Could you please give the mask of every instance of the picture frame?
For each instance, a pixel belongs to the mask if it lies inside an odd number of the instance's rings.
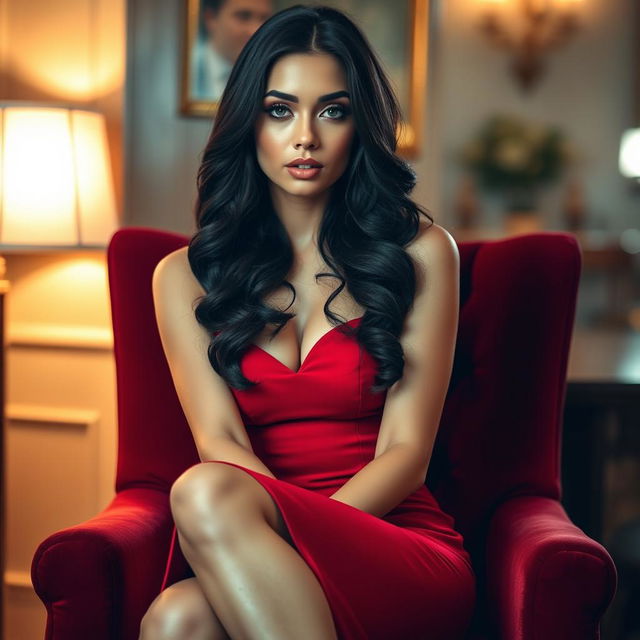
[[[373,47],[395,90],[401,106],[402,118],[398,128],[398,154],[413,158],[419,154],[426,100],[430,23],[430,0],[399,0],[390,4],[387,0],[325,0],[324,4],[341,9],[360,27]],[[224,88],[224,75],[228,76],[232,63],[213,52],[212,39],[207,40],[207,25],[210,21],[205,20],[205,0],[184,0],[184,20],[181,75],[180,113],[185,116],[215,118],[221,94]],[[276,12],[295,4],[314,4],[314,0],[274,0],[272,11]],[[206,75],[210,82],[202,82]]]

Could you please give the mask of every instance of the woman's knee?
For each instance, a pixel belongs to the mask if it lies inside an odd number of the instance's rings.
[[[241,476],[238,470],[222,463],[201,463],[191,467],[176,479],[170,490],[170,506],[175,523],[182,535],[187,535],[192,543],[202,540],[208,542],[215,539],[223,539],[227,536],[232,535],[237,528],[246,525],[247,519],[255,518],[261,511],[255,495],[251,495],[247,479]]]
[[[229,637],[204,595],[195,577],[174,584],[163,591],[152,603],[141,621],[139,640],[225,640]]]
[[[208,508],[213,502],[218,503],[231,496],[238,487],[238,477],[229,466],[222,463],[200,463],[189,468],[180,475],[174,482],[170,491],[170,503],[172,510],[177,510],[184,506],[191,508]]]

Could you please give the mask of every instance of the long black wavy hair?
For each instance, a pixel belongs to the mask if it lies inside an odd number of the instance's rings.
[[[289,287],[295,301],[295,287],[285,279],[293,264],[293,250],[286,230],[273,208],[267,178],[258,164],[254,130],[271,68],[281,56],[296,53],[328,53],[340,61],[345,72],[355,128],[349,163],[342,176],[333,185],[318,233],[318,250],[332,272],[314,274],[318,277],[337,277],[342,283],[327,299],[323,309],[330,322],[346,333],[354,332],[359,343],[378,363],[378,371],[372,393],[383,391],[403,376],[404,356],[399,339],[407,312],[414,302],[416,279],[413,261],[404,249],[419,232],[421,214],[433,224],[432,216],[409,198],[417,177],[409,165],[396,154],[396,133],[401,116],[400,106],[382,67],[363,33],[346,14],[330,7],[296,5],[272,15],[250,38],[234,65],[219,104],[215,122],[198,169],[195,211],[197,230],[188,243],[188,257],[192,271],[206,292],[195,308],[196,319],[213,336],[207,352],[212,366],[233,388],[245,390],[258,384],[244,376],[239,365],[240,357],[267,325],[275,325],[274,337],[295,314],[271,308],[262,299],[281,286]],[[328,306],[346,285],[354,300],[366,310],[357,328],[346,324]]]

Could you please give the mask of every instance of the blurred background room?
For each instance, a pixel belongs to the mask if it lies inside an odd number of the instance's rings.
[[[267,0],[0,0],[0,304],[2,335],[2,527],[0,557],[3,572],[1,618],[5,640],[35,640],[43,638],[47,612],[32,587],[31,564],[37,545],[50,534],[93,517],[113,499],[117,446],[116,384],[105,249],[115,228],[139,225],[192,234],[197,167],[228,72],[250,34],[273,12],[296,3]],[[582,272],[568,374],[562,447],[563,504],[575,524],[606,547],[618,566],[618,592],[604,619],[601,633],[605,640],[640,640],[640,2],[634,0],[359,0],[328,1],[353,15],[376,47],[398,93],[404,114],[399,150],[416,171],[418,182],[412,196],[461,242],[543,231],[566,231],[576,235],[582,251]]]

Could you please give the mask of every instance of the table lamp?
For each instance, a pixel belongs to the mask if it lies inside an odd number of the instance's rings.
[[[46,103],[0,102],[0,248],[75,248],[104,247],[117,227],[117,219],[111,167],[108,149],[104,116],[96,111]]]

